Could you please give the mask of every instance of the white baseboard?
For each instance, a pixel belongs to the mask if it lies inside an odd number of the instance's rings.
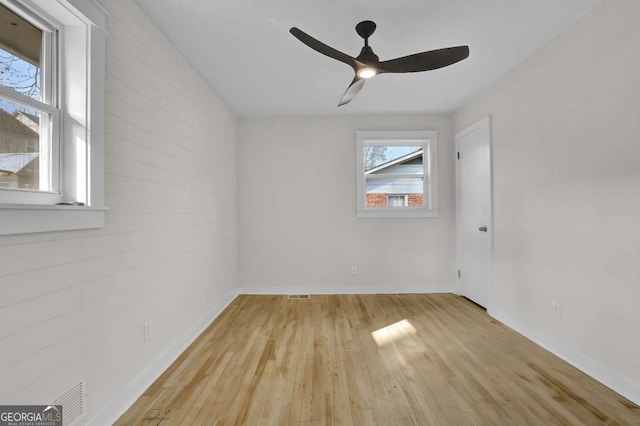
[[[396,285],[366,286],[356,286],[352,285],[336,286],[242,286],[238,287],[238,294],[253,294],[257,295],[266,294],[278,295],[293,294],[398,294],[427,293],[450,293],[453,287],[449,284],[435,285]]]
[[[123,389],[122,393],[105,405],[87,424],[92,425],[112,425],[147,389],[186,349],[224,310],[237,297],[238,293],[234,290],[228,294],[226,298],[219,304],[212,309],[197,323],[190,329],[184,332],[181,339],[177,340],[155,359],[145,370]]]
[[[636,404],[640,405],[640,385],[629,380],[602,363],[572,349],[553,338],[545,335],[501,311],[490,310],[489,315],[516,331],[535,343],[544,348],[583,372]]]

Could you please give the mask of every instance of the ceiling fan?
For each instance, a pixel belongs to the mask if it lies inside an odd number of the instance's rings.
[[[349,65],[354,69],[355,76],[342,97],[338,105],[341,106],[351,101],[359,92],[367,79],[382,73],[401,73],[418,72],[432,70],[448,66],[465,59],[469,56],[469,46],[458,46],[423,52],[381,62],[368,43],[369,37],[375,32],[376,26],[374,22],[366,20],[356,24],[356,31],[364,40],[364,46],[358,56],[354,58],[331,47],[317,40],[296,27],[290,28],[290,33],[306,45],[320,53]]]

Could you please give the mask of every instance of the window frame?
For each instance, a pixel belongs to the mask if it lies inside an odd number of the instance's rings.
[[[104,171],[106,30],[107,12],[96,0],[59,0],[51,2],[28,0],[0,0],[8,8],[28,13],[27,19],[38,24],[38,28],[49,27],[57,28],[57,66],[48,73],[58,86],[58,94],[51,99],[52,106],[58,109],[58,131],[53,132],[59,141],[59,148],[53,159],[59,171],[52,182],[55,190],[50,193],[39,191],[0,190],[0,235],[96,228],[103,227],[105,222]],[[14,195],[20,192],[27,195],[21,198]],[[41,85],[52,84],[43,80]],[[70,205],[57,205],[61,201]]]
[[[437,130],[368,130],[356,132],[356,212],[358,218],[401,218],[438,217],[437,143],[438,135]],[[423,164],[424,172],[423,186],[424,206],[418,207],[367,207],[366,197],[367,198],[365,169],[364,164],[364,147],[369,145],[386,146],[421,146],[423,150]]]

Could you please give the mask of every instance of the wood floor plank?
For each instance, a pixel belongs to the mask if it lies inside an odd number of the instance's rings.
[[[142,396],[118,421],[117,425],[402,425],[533,425],[548,424],[565,425],[640,424],[640,408],[492,318],[477,306],[463,298],[449,294],[422,295],[334,295],[312,296],[308,299],[289,299],[285,296],[239,296]]]

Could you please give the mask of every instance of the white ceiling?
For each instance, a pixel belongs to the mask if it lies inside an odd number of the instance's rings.
[[[406,113],[410,112],[443,113],[454,111],[540,47],[597,4],[599,0],[227,0],[137,0],[164,32],[208,81],[213,88],[238,115],[298,115],[352,113]],[[370,39],[370,44],[381,61],[423,51],[458,45],[470,45],[469,59],[446,68],[424,73],[379,75],[368,81],[358,96],[350,103],[337,109],[336,105],[353,77],[353,71],[349,66],[315,52],[289,34],[290,27],[295,26],[323,42],[352,56],[357,56],[363,42],[353,28],[365,18],[377,22],[377,31]]]

